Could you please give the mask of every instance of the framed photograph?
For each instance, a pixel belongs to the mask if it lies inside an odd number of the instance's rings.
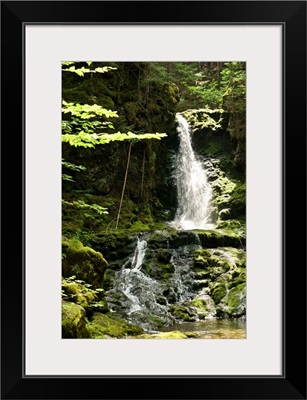
[[[1,395],[3,399],[166,399],[306,399],[306,1],[136,1],[104,1],[26,2],[1,1],[2,90],[2,222],[2,359]]]

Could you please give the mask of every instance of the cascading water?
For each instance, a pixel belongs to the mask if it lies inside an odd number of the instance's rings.
[[[116,279],[116,289],[121,292],[126,296],[126,300],[125,305],[127,314],[130,314],[135,311],[141,310],[144,306],[144,296],[146,293],[146,288],[152,286],[151,279],[143,274],[140,270],[146,253],[147,245],[146,240],[138,239],[137,244],[133,255],[117,274]]]
[[[123,311],[129,321],[150,330],[152,318],[158,318],[166,326],[174,324],[174,318],[170,312],[170,305],[164,295],[166,290],[171,293],[172,300],[172,304],[190,299],[192,295],[190,289],[192,282],[190,267],[191,259],[187,263],[187,259],[182,258],[182,255],[174,251],[170,261],[174,268],[174,271],[170,280],[170,285],[166,285],[162,282],[152,278],[142,271],[144,260],[148,249],[146,240],[139,237],[133,254],[115,275],[115,283],[113,291],[120,294],[123,307]],[[165,300],[161,304],[161,299]],[[158,250],[151,250],[155,252]]]
[[[246,293],[242,288],[235,293],[227,281],[233,281],[232,274],[235,279],[242,273],[243,264],[236,265],[237,259],[242,261],[240,254],[244,251],[231,248],[215,248],[203,250],[200,244],[189,244],[173,248],[161,249],[154,246],[151,240],[151,234],[147,233],[140,236],[135,243],[135,247],[130,257],[114,275],[114,285],[107,295],[107,300],[110,307],[110,311],[115,313],[128,322],[140,326],[150,333],[168,329],[169,326],[176,330],[183,321],[195,322],[196,326],[199,321],[208,320],[221,315],[245,315],[246,303]],[[225,293],[218,306],[212,294],[216,292],[216,287],[221,287]],[[228,302],[234,298],[236,302],[235,309]],[[209,260],[207,264],[203,264],[202,257]],[[212,285],[211,281],[212,276],[217,278]],[[195,265],[196,260],[199,264]]]
[[[176,114],[178,124],[177,131],[180,139],[179,150],[176,156],[174,166],[174,175],[177,188],[178,206],[174,221],[170,225],[179,230],[206,229],[213,229],[214,225],[211,220],[211,207],[212,189],[207,179],[207,175],[201,161],[196,158],[191,144],[190,131],[188,123],[182,115]]]
[[[136,248],[131,262],[132,268],[134,270],[140,270],[141,267],[145,256],[147,245],[147,244],[146,240],[142,240],[138,239]]]
[[[124,304],[125,308],[125,313],[130,321],[139,325],[145,328],[150,328],[150,322],[147,315],[158,316],[166,323],[166,325],[172,322],[169,318],[169,314],[166,307],[157,302],[157,298],[162,295],[163,288],[161,286],[159,282],[144,274],[141,270],[147,248],[147,244],[146,239],[138,238],[134,252],[132,256],[123,266],[121,270],[117,272],[115,279],[115,290],[125,296]]]

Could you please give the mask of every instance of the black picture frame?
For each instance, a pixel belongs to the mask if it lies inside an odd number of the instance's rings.
[[[1,332],[1,398],[6,399],[166,399],[306,399],[306,142],[306,1],[136,1],[1,1],[1,92],[2,194],[1,199],[2,205]],[[283,372],[281,376],[143,376],[85,377],[49,376],[36,377],[24,376],[24,294],[25,242],[24,209],[25,205],[24,122],[24,84],[23,73],[24,53],[23,30],[26,23],[130,24],[282,24],[284,33],[283,100],[284,111],[283,132],[283,345]],[[97,20],[98,16],[103,16],[103,20]]]

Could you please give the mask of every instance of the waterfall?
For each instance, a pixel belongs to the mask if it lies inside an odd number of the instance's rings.
[[[245,251],[226,247],[206,249],[206,258],[210,252],[209,262],[202,267],[195,265],[196,256],[195,249],[199,250],[202,255],[202,248],[200,244],[190,244],[164,249],[166,253],[162,253],[157,241],[154,247],[151,238],[151,234],[145,233],[138,236],[130,256],[122,265],[119,270],[114,271],[114,282],[113,286],[106,295],[110,311],[129,322],[140,326],[150,333],[184,321],[195,322],[216,317],[220,315],[244,315],[246,307],[246,294],[243,288],[234,292],[229,283],[234,282],[243,269],[242,263],[237,265],[237,259],[242,261],[238,255]],[[226,293],[217,305],[211,294],[215,289],[221,287]],[[228,303],[234,299],[236,302],[235,306]],[[157,236],[157,231],[153,234]]]
[[[150,329],[153,318],[158,318],[166,326],[174,323],[174,318],[169,312],[170,305],[164,295],[165,291],[169,292],[173,303],[181,302],[189,299],[193,296],[190,290],[192,284],[190,265],[192,258],[190,257],[182,258],[182,254],[177,253],[174,249],[170,262],[174,267],[174,271],[172,275],[169,279],[169,285],[153,278],[142,271],[142,268],[147,250],[148,252],[147,241],[139,236],[133,253],[129,259],[115,275],[114,286],[113,292],[120,294],[124,312],[129,321],[137,324],[146,329]],[[155,252],[158,250],[150,250]]]
[[[146,253],[147,245],[146,240],[138,238],[135,250],[132,256],[117,274],[116,279],[117,284],[116,285],[117,290],[121,291],[126,297],[126,305],[127,313],[130,314],[135,311],[141,310],[144,306],[145,300],[147,299],[146,292],[153,284],[152,280],[141,272],[142,264]],[[131,268],[127,267],[130,265]]]
[[[147,249],[147,244],[146,240],[139,237],[133,254],[130,258],[117,273],[115,277],[115,290],[125,296],[125,300],[123,300],[125,311],[131,322],[136,323],[146,329],[150,327],[150,321],[147,316],[159,316],[166,324],[170,324],[172,320],[170,317],[166,307],[157,302],[157,298],[162,296],[162,293],[164,289],[159,282],[142,272],[142,267]]]
[[[141,267],[145,256],[147,245],[147,244],[146,240],[142,240],[138,239],[137,244],[135,251],[133,255],[132,262],[131,260],[132,269],[136,270],[140,270]]]
[[[180,230],[203,229],[210,229],[215,227],[210,218],[211,210],[212,189],[207,179],[207,175],[202,163],[195,155],[191,144],[190,129],[188,124],[184,117],[176,113],[178,124],[177,130],[180,142],[178,152],[175,158],[174,167],[174,175],[177,188],[178,206],[174,221],[170,225],[176,229]]]

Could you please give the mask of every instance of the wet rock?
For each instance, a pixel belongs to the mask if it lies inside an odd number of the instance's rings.
[[[89,247],[85,247],[79,240],[70,240],[64,239],[62,243],[62,273],[65,278],[68,278],[75,275],[77,279],[82,280],[90,284],[95,288],[100,288],[103,281],[105,271],[109,265],[101,253],[96,251]]]
[[[145,331],[140,327],[126,322],[126,321],[119,319],[115,319],[110,316],[95,312],[92,317],[91,317],[87,327],[91,338],[120,338],[142,334]]]
[[[87,320],[85,316],[85,312],[84,308],[77,304],[70,302],[62,301],[62,338],[89,338],[90,336],[89,332],[87,328]]]

